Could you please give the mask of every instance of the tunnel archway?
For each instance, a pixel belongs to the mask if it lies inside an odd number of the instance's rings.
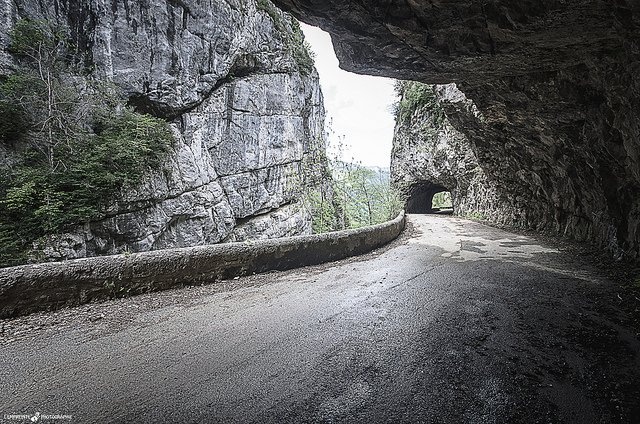
[[[406,204],[406,213],[423,214],[434,213],[440,210],[433,207],[433,198],[437,193],[450,192],[448,188],[438,184],[434,184],[430,182],[423,182],[412,185],[409,189]]]

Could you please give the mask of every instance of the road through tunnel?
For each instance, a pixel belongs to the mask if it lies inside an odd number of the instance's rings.
[[[598,245],[617,257],[640,258],[640,172],[640,150],[638,140],[640,86],[634,64],[639,63],[640,3],[578,0],[535,2],[500,0],[480,4],[472,1],[449,2],[364,0],[355,3],[332,0],[274,0],[276,4],[303,21],[330,32],[341,68],[354,72],[436,85],[432,88],[411,84],[398,105],[404,119],[397,126],[407,136],[407,148],[395,157],[438,176],[444,169],[461,175],[456,186],[457,213],[481,214],[502,225],[548,231]],[[431,152],[442,152],[448,145],[450,154],[441,155],[442,161],[429,162],[412,141],[420,138],[431,140]],[[432,196],[427,186],[413,192],[407,208],[426,210],[424,196]]]
[[[406,209],[407,213],[422,214],[436,213],[446,210],[452,210],[452,204],[450,202],[442,202],[442,199],[450,198],[450,191],[445,187],[441,185],[428,182],[421,182],[411,186],[408,192],[406,204]],[[440,193],[444,194],[444,196],[435,196]]]

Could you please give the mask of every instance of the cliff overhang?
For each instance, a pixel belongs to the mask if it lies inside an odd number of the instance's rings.
[[[414,80],[432,84],[455,83],[478,111],[471,111],[467,103],[443,98],[442,105],[452,126],[466,138],[485,182],[481,192],[491,192],[491,198],[484,202],[471,201],[478,213],[490,210],[494,221],[513,226],[550,230],[578,239],[597,243],[618,256],[640,257],[640,121],[637,111],[640,104],[640,85],[637,77],[640,66],[638,13],[640,4],[628,1],[580,0],[521,1],[497,0],[480,2],[386,1],[361,0],[354,2],[307,0],[276,0],[277,4],[303,21],[319,26],[330,33],[342,68],[358,73]],[[451,187],[452,192],[461,191],[465,187]]]

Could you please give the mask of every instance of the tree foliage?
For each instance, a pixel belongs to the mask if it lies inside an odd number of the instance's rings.
[[[339,145],[334,157],[328,157],[325,150],[316,154],[312,152],[308,155],[311,159],[306,163],[303,174],[314,177],[304,184],[303,203],[311,214],[314,233],[323,233],[337,230],[358,228],[369,225],[374,225],[395,218],[402,208],[403,203],[397,190],[393,189],[390,185],[388,173],[380,169],[374,170],[355,163],[345,162],[339,159],[341,155],[341,148]]]
[[[277,30],[283,33],[287,30],[281,15],[283,13],[269,0],[257,0],[256,4],[257,10],[265,12],[270,17],[274,24]]]
[[[76,129],[77,123],[84,118],[78,115],[86,110],[78,106],[78,89],[71,78],[63,79],[64,71],[70,67],[69,43],[64,30],[45,21],[23,19],[17,22],[10,32],[9,52],[17,59],[20,65],[19,71],[8,77],[0,86],[0,110],[9,113],[0,119],[0,140],[15,143],[16,137],[29,133],[28,141],[31,147],[40,150],[48,159],[51,167],[55,166],[55,159],[53,152],[58,144],[65,142]],[[10,119],[14,120],[13,128]]]
[[[400,96],[400,100],[395,104],[396,123],[408,123],[417,110],[424,110],[431,114],[435,126],[440,126],[446,118],[445,113],[437,98],[434,85],[420,83],[413,81],[402,81],[398,80],[395,87],[396,93]]]
[[[445,208],[452,208],[453,206],[451,193],[447,191],[436,193],[433,197],[432,203],[432,207],[436,209]]]
[[[293,31],[291,41],[291,52],[293,57],[297,64],[301,74],[306,76],[312,74],[315,64],[315,55],[309,43],[306,41],[299,23],[294,17],[290,17],[292,29]]]
[[[0,141],[16,156],[0,168],[0,265],[11,265],[23,262],[34,241],[43,236],[61,232],[70,227],[103,217],[123,188],[140,182],[149,170],[158,168],[173,144],[173,136],[167,122],[125,109],[108,93],[92,87],[72,72],[72,67],[65,65],[67,52],[61,31],[44,22],[19,21],[11,33],[11,52],[20,59],[20,69],[0,83]]]
[[[401,196],[390,186],[388,175],[380,169],[374,170],[355,163],[335,162],[332,165],[334,180],[335,193],[342,207],[343,221],[347,224],[347,228],[358,228],[369,225],[374,225],[395,218],[402,208]]]

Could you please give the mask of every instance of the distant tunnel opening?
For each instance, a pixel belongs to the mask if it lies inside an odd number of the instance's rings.
[[[440,185],[424,182],[412,186],[409,190],[406,208],[407,213],[421,214],[438,213],[453,213],[453,206],[451,193],[447,188]]]
[[[436,210],[440,211],[447,210],[452,210],[453,206],[451,192],[447,191],[444,191],[437,193],[433,196],[432,203],[432,210]]]

